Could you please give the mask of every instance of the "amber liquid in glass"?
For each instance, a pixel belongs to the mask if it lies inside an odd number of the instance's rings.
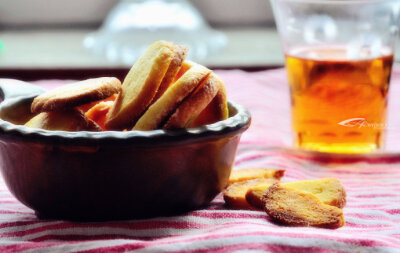
[[[286,56],[286,64],[291,92],[292,122],[295,133],[295,141],[297,146],[307,149],[324,152],[345,153],[364,153],[373,151],[378,148],[382,147],[386,122],[389,83],[393,58],[393,54],[389,52],[383,53],[377,57],[373,57],[356,60],[348,60],[345,49],[340,47],[302,49],[289,52]]]

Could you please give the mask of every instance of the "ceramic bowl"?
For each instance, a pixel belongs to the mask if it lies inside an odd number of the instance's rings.
[[[229,102],[229,118],[223,121],[200,127],[174,131],[157,130],[120,132],[116,131],[98,132],[77,132],[51,131],[29,128],[21,125],[33,116],[30,112],[30,105],[34,97],[43,92],[42,88],[14,80],[0,79],[0,93],[3,100],[0,106],[0,166],[3,177],[11,193],[21,202],[34,210],[39,217],[83,221],[133,219],[137,218],[172,215],[206,206],[226,185],[233,163],[241,134],[249,127],[251,118],[248,110],[233,102]]]

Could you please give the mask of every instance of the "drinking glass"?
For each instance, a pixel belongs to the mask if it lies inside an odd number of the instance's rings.
[[[277,26],[283,45],[291,97],[292,122],[295,138],[295,145],[304,149],[326,152],[343,153],[364,153],[373,151],[383,147],[386,124],[389,84],[395,49],[396,40],[399,32],[400,0],[271,0]]]

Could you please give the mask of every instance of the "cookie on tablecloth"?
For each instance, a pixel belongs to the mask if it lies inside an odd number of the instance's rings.
[[[313,194],[300,191],[294,188],[288,187],[281,184],[277,183],[267,189],[269,190],[264,195],[265,211],[272,219],[280,223],[292,226],[308,226],[328,228],[338,228],[344,225],[345,223],[342,209],[338,208],[338,207],[325,204]]]

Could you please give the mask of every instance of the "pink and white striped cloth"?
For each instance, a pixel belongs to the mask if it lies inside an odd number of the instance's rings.
[[[347,204],[344,209],[346,225],[336,230],[312,228],[279,226],[271,222],[266,214],[261,211],[230,210],[225,207],[221,196],[216,197],[207,209],[197,210],[180,216],[116,222],[94,223],[77,223],[54,220],[38,220],[32,210],[19,203],[9,192],[4,183],[0,181],[0,252],[165,252],[308,252],[400,252],[400,163],[392,162],[400,160],[381,159],[377,162],[369,163],[365,161],[349,164],[322,164],[295,157],[281,151],[276,147],[289,146],[291,142],[289,96],[284,69],[248,73],[239,70],[217,71],[227,85],[229,98],[246,106],[252,112],[253,120],[251,128],[243,135],[236,158],[235,169],[246,167],[272,167],[286,169],[285,181],[330,177],[336,177],[342,181],[348,193]],[[397,112],[400,108],[400,69],[396,68],[393,73],[393,80],[390,92],[389,126],[388,149],[396,153],[396,147],[400,156],[400,136],[396,128],[400,130],[400,116]],[[61,81],[45,81],[38,84],[50,87]]]

